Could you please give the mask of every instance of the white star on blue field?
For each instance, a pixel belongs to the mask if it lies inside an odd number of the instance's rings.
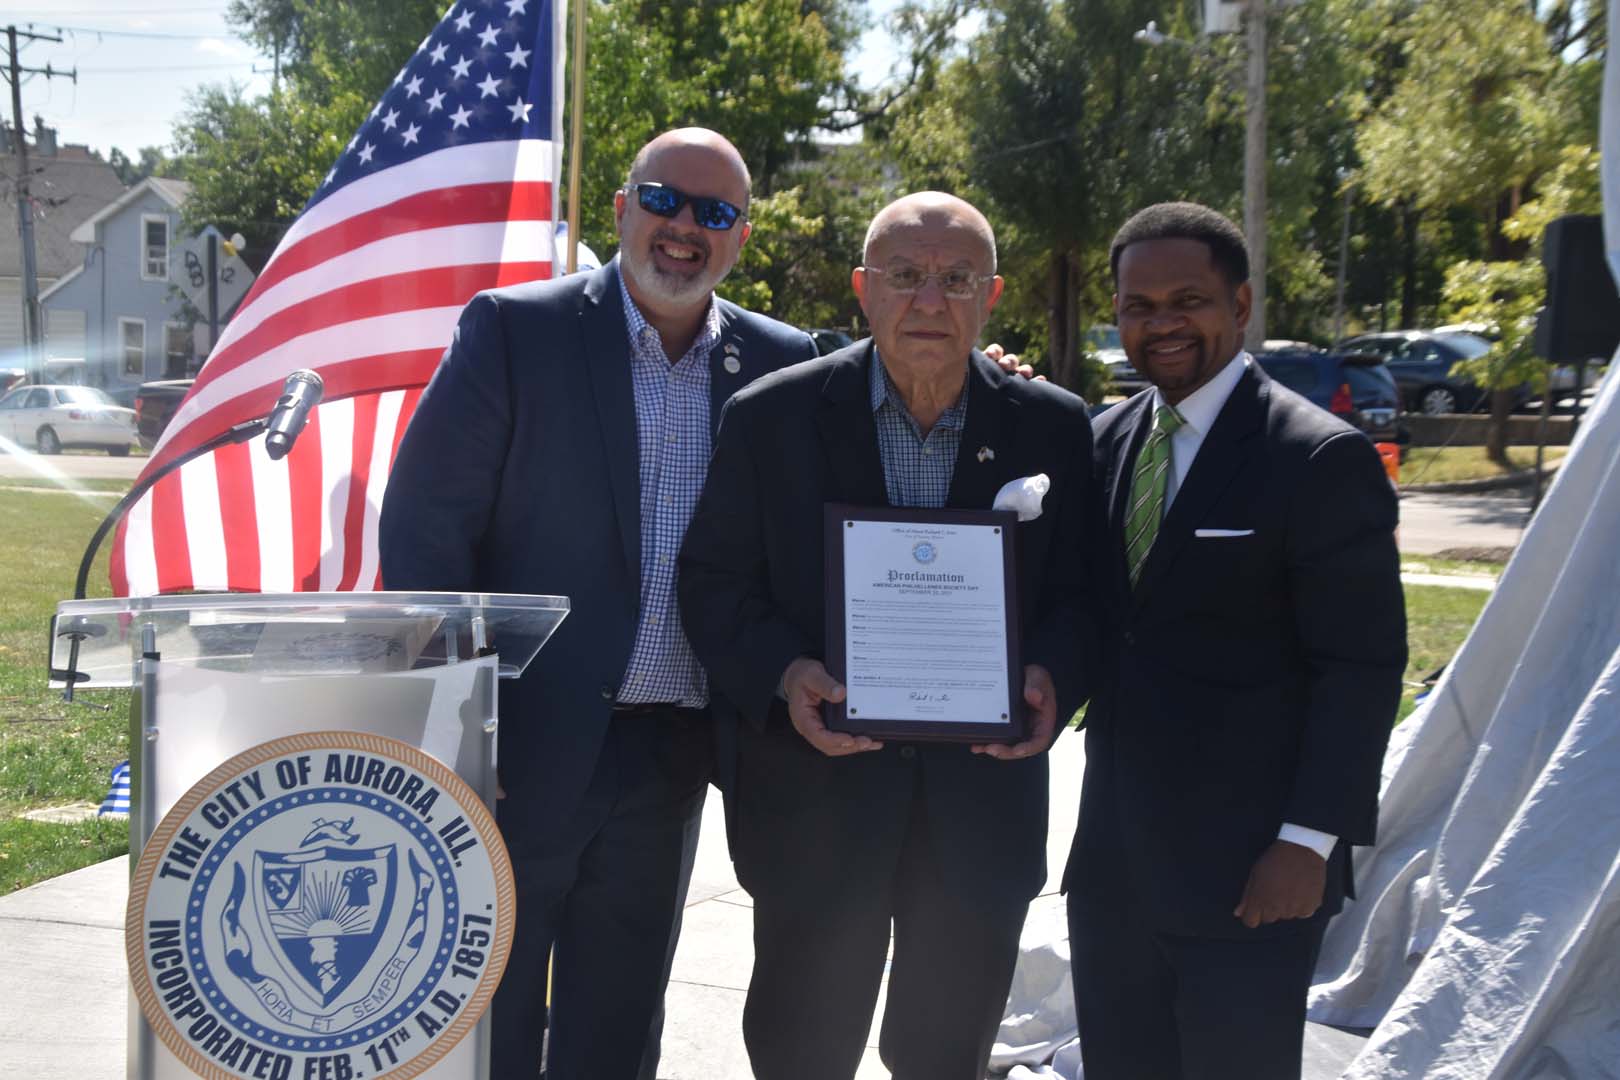
[[[310,205],[351,181],[447,147],[489,141],[521,138],[552,139],[552,74],[546,61],[552,54],[553,0],[467,0],[456,4],[412,56],[324,178]]]

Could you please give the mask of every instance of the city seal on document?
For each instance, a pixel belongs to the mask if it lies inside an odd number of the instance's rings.
[[[436,1062],[473,1028],[501,978],[513,936],[514,895],[510,862],[491,816],[480,798],[444,764],[407,744],[367,733],[327,732],[275,739],[230,759],[191,788],[165,816],[142,852],[131,886],[125,941],[135,994],[154,1032],[185,1065],[203,1077],[279,1080],[349,1080],[415,1076]]]

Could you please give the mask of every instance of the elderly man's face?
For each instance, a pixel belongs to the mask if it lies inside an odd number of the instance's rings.
[[[732,269],[749,232],[749,224],[741,218],[728,230],[718,231],[698,226],[690,203],[683,204],[673,218],[660,217],[641,207],[633,193],[619,192],[615,197],[615,211],[621,243],[620,264],[639,303],[665,307],[684,307],[707,303],[710,292]],[[668,146],[654,154],[637,180],[665,184],[688,196],[720,198],[741,209],[747,205],[749,191],[738,161],[717,147],[698,144]]]
[[[872,273],[862,266],[854,270],[851,280],[869,322],[879,354],[887,364],[919,372],[964,364],[1000,295],[1003,281],[992,276],[993,256],[984,237],[954,214],[930,214],[919,221],[895,225],[876,238],[866,254],[866,265],[880,272]],[[963,271],[972,281],[964,296],[949,296],[940,275]],[[931,276],[909,294],[895,285],[918,272]]]

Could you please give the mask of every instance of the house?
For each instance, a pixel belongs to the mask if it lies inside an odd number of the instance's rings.
[[[56,132],[37,122],[34,137],[30,139],[29,159],[37,283],[41,294],[82,265],[83,250],[71,237],[75,229],[121,196],[126,189],[114,170],[83,146],[57,143]],[[22,306],[23,255],[16,217],[14,180],[21,162],[11,145],[15,134],[8,129],[4,134],[0,165],[6,221],[0,222],[0,369],[23,368],[24,325]],[[84,357],[83,326],[68,316],[54,323],[48,317],[42,324],[47,338],[54,339],[55,348],[47,347],[47,357]]]
[[[151,177],[132,187],[77,226],[70,235],[82,252],[78,267],[41,293],[48,331],[47,352],[63,357],[77,327],[77,355],[84,358],[84,369],[78,381],[101,387],[126,404],[143,381],[193,375],[201,361],[192,319],[185,318],[186,303],[175,284],[180,262],[173,252],[184,240],[180,212],[191,186],[182,181]],[[51,326],[64,328],[60,336],[48,333]]]

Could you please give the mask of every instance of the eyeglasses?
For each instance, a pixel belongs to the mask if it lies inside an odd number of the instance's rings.
[[[742,215],[742,211],[734,204],[717,198],[692,196],[668,185],[652,182],[628,183],[623,190],[627,193],[634,193],[641,208],[655,215],[666,218],[675,218],[684,204],[691,203],[695,222],[703,228],[715,231],[728,231]]]
[[[899,295],[915,295],[930,281],[937,282],[944,296],[956,300],[972,299],[976,296],[979,286],[994,279],[994,275],[981,275],[968,268],[956,268],[930,273],[913,266],[897,266],[889,269],[867,266],[862,266],[865,272],[881,275],[892,292]]]

